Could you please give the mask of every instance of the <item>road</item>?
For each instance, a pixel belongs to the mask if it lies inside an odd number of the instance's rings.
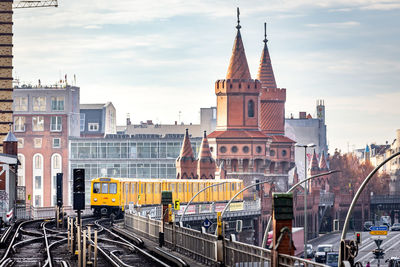
[[[372,266],[377,266],[377,261],[372,253],[372,250],[377,248],[374,240],[377,236],[373,236],[368,232],[362,232],[362,242],[359,248],[358,256],[356,257],[356,261],[361,261],[364,267],[369,260],[371,265]],[[400,257],[400,232],[388,232],[388,236],[379,236],[384,239],[380,247],[385,251],[384,259],[380,261],[380,266],[387,266],[385,260],[391,257],[395,256]],[[340,233],[333,234],[328,234],[315,239],[308,242],[313,245],[314,250],[316,250],[318,245],[323,244],[332,244],[335,251],[339,251],[340,239]],[[355,239],[355,233],[348,233],[347,236],[348,239]]]

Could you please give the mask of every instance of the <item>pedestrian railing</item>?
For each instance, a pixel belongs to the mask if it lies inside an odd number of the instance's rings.
[[[148,216],[144,217],[137,214],[125,213],[125,228],[145,238],[158,242],[160,236],[160,232],[163,232],[165,246],[191,258],[205,265],[214,265],[221,261],[225,262],[225,266],[234,267],[248,266],[261,267],[271,267],[271,250],[248,244],[236,241],[226,240],[218,240],[216,236],[185,227],[180,227],[175,224],[165,224],[163,225],[161,221],[152,219]],[[326,267],[326,265],[321,264],[288,255],[278,254],[278,266],[287,267],[291,266],[318,267]]]

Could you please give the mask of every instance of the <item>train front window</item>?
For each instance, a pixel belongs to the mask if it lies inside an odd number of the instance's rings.
[[[108,192],[108,188],[109,184],[107,183],[102,183],[101,188],[101,193],[103,194],[107,194]]]
[[[117,184],[115,183],[110,183],[109,188],[110,186],[109,191],[109,193],[112,194],[116,194],[117,192]],[[127,186],[126,189],[128,189]]]
[[[99,193],[100,191],[100,183],[94,183],[93,186],[93,193]]]

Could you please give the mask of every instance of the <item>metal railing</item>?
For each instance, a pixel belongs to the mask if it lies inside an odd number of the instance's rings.
[[[198,262],[207,265],[214,265],[217,263],[218,243],[217,236],[205,233],[192,229],[170,224],[165,224],[163,228],[165,245],[181,254],[192,258]],[[232,241],[225,239],[222,247],[223,251],[225,266],[233,267],[242,266],[246,266],[267,267],[271,266],[271,251],[260,247],[236,241]],[[159,235],[162,225],[161,221],[133,214],[125,213],[125,227],[129,230],[145,238],[158,242]],[[278,254],[278,266],[286,267],[287,266],[320,267],[325,267],[327,266],[304,259],[282,254]]]
[[[270,250],[266,249],[256,246],[235,241],[230,241],[226,240],[224,245],[225,249],[225,262],[226,266],[266,266],[270,266],[271,252]]]
[[[14,214],[17,219],[35,219],[33,220],[40,219],[53,218],[55,217],[56,207],[35,207],[28,205],[24,206],[17,206],[15,210],[15,214]],[[75,212],[72,208],[71,206],[65,206],[64,209],[64,213],[65,211],[68,216],[75,214]],[[82,211],[82,215],[87,215],[92,214],[92,212],[89,206],[86,209]]]

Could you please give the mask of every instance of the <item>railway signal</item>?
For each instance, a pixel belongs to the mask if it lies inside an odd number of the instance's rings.
[[[74,169],[73,172],[73,209],[79,211],[85,209],[85,170],[83,169]]]
[[[56,176],[56,199],[57,205],[58,207],[62,207],[63,203],[63,189],[62,185],[63,177],[63,173],[57,173]]]
[[[359,246],[361,243],[361,232],[356,232],[356,242]]]

